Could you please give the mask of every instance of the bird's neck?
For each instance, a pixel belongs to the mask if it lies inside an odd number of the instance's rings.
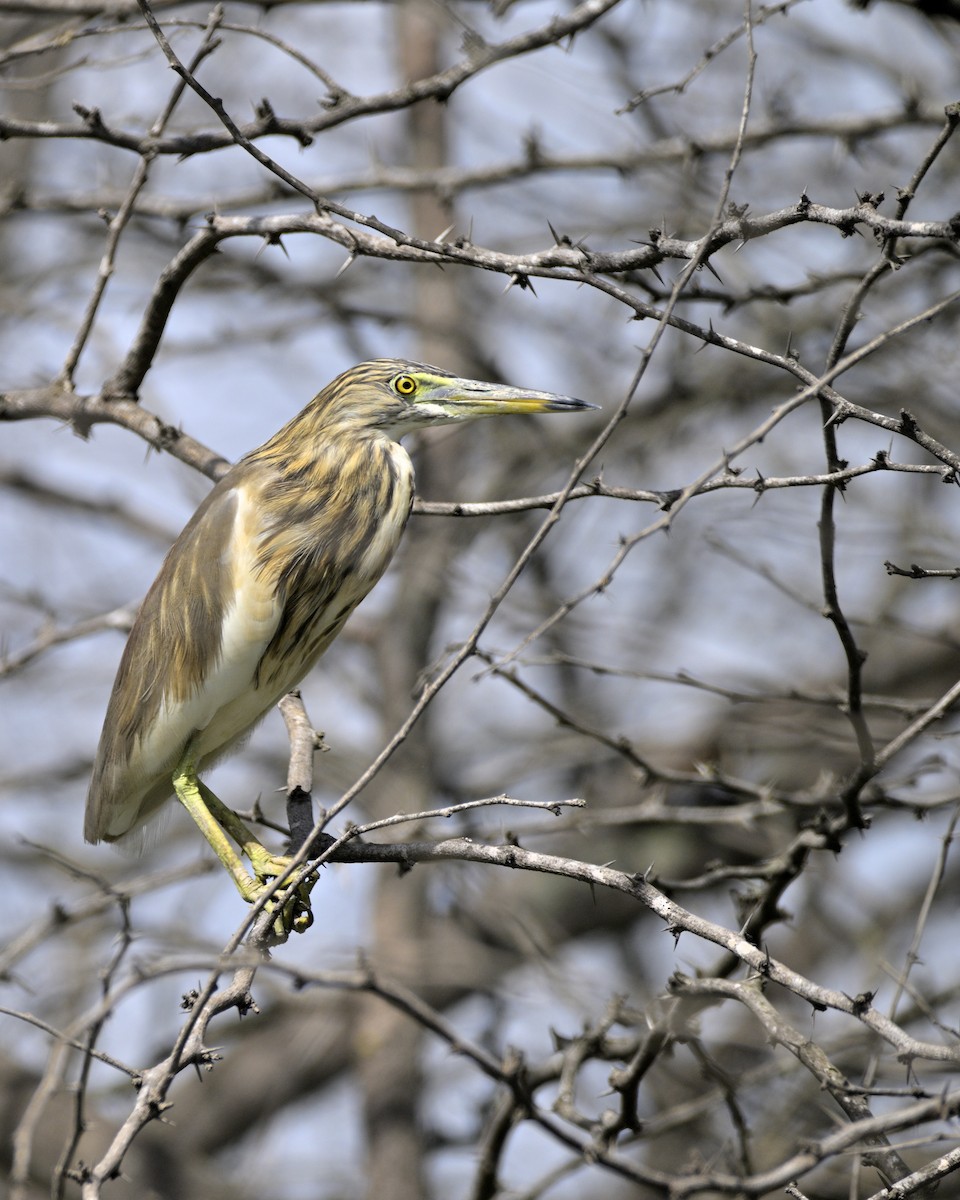
[[[283,480],[283,486],[295,490],[321,487],[339,477],[364,476],[372,478],[380,471],[388,469],[391,462],[402,470],[412,471],[408,454],[387,431],[371,426],[360,427],[348,416],[340,420],[308,421],[306,409],[270,440],[246,456],[246,460],[268,468],[272,478]]]

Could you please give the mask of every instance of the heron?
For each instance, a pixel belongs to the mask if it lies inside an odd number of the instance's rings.
[[[245,900],[254,904],[290,866],[290,857],[270,852],[200,778],[200,773],[234,749],[278,701],[301,682],[343,627],[349,615],[379,580],[395,553],[415,497],[413,464],[399,439],[415,429],[497,415],[570,412],[597,407],[573,397],[452,376],[426,364],[379,358],[341,373],[271,439],[239,460],[208,493],[168,553],[132,624],[109,700],[88,794],[83,835],[91,843],[134,838],[173,794],[188,811]],[[286,914],[287,925],[300,931],[312,922],[308,884],[292,894],[273,898],[270,906]]]

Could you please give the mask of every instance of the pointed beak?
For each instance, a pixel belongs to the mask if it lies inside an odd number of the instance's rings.
[[[449,383],[433,392],[430,397],[430,403],[442,406],[454,418],[478,417],[501,414],[525,414],[578,411],[596,409],[597,405],[574,398],[552,393],[464,379],[452,379]]]

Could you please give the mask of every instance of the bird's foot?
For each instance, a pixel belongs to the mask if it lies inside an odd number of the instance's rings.
[[[278,938],[284,939],[290,932],[303,933],[314,923],[309,894],[317,880],[317,875],[312,873],[294,887],[288,884],[280,888],[268,902],[266,908],[268,912],[275,913],[274,931]],[[248,855],[256,880],[247,899],[253,904],[271,885],[273,880],[284,874],[291,865],[292,860],[284,856],[271,854],[261,846],[256,848],[248,847]]]

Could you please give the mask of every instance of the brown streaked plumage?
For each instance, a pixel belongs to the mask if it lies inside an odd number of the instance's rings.
[[[240,460],[209,493],[174,544],[144,600],[126,644],[107,711],[88,796],[84,833],[87,841],[115,841],[136,831],[174,791],[188,808],[248,901],[256,898],[286,861],[270,855],[198,779],[198,773],[240,741],[275,703],[302,680],[382,574],[396,550],[412,504],[414,485],[411,461],[397,439],[414,428],[503,413],[569,411],[592,407],[572,398],[449,377],[433,367],[396,360],[376,360],[341,374],[269,441]],[[255,869],[252,880],[221,831],[237,839]],[[302,894],[296,917],[308,924],[309,908]]]

